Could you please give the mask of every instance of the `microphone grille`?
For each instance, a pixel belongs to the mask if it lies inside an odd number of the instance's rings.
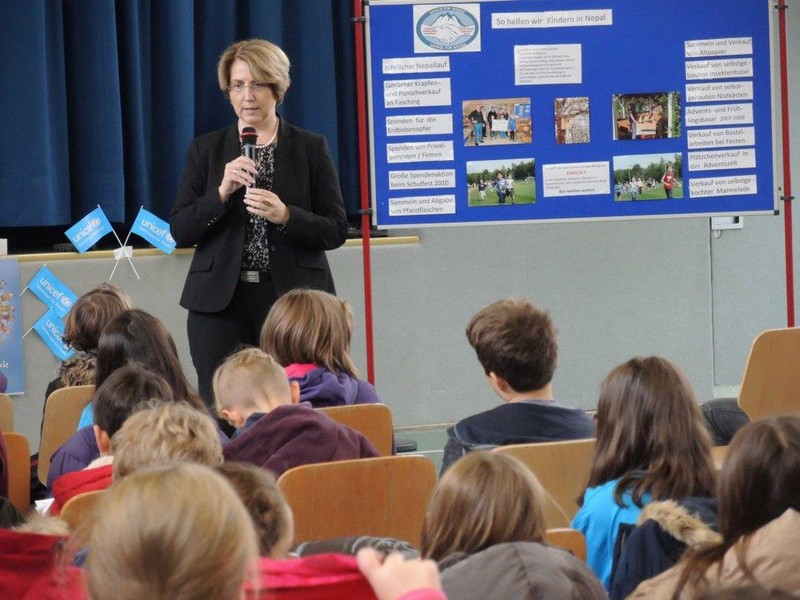
[[[241,132],[241,138],[242,144],[248,145],[257,145],[257,133],[255,128],[251,127],[244,127]]]

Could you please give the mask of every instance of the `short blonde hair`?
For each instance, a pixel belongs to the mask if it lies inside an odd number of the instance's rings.
[[[259,39],[251,39],[237,42],[228,47],[220,57],[217,67],[219,85],[224,94],[229,98],[230,74],[233,63],[237,60],[241,60],[247,64],[253,77],[257,82],[269,84],[275,96],[277,104],[281,104],[291,82],[289,73],[290,67],[290,60],[280,47],[268,41]]]
[[[284,366],[295,363],[313,363],[334,372],[341,371],[352,377],[357,377],[357,372],[349,353],[353,329],[353,316],[349,303],[327,292],[307,289],[298,289],[287,292],[274,303],[267,316],[261,331],[260,348],[270,354]]]
[[[461,458],[442,476],[431,499],[422,531],[421,554],[425,557],[438,561],[455,552],[473,554],[496,544],[517,541],[542,542],[546,529],[544,512],[545,494],[534,474],[515,458],[491,452],[478,451]]]
[[[141,468],[167,465],[182,462],[191,462],[212,466],[220,465],[223,461],[222,448],[216,426],[209,416],[182,402],[161,404],[134,414],[128,418],[120,429],[111,439],[111,448],[113,456],[113,476],[115,480],[122,478]]]
[[[197,598],[239,600],[248,575],[255,580],[255,565],[258,555],[258,545],[250,517],[231,486],[217,473],[203,465],[184,464],[142,470],[114,484],[104,493],[97,506],[96,518],[89,537],[88,586],[92,600],[193,600]]]
[[[285,400],[287,404],[291,403],[291,391],[288,379],[283,368],[273,357],[257,348],[246,348],[229,356],[215,371],[212,382],[217,412],[222,417],[221,410],[233,408],[253,408],[257,406],[256,398],[261,394],[269,398],[279,398]]]

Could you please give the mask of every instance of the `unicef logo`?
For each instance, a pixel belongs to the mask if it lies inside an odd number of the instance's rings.
[[[460,49],[474,40],[477,36],[479,31],[478,22],[472,14],[461,8],[453,6],[440,6],[425,13],[418,19],[416,27],[416,33],[419,39],[426,45],[436,50],[451,51]]]
[[[72,303],[71,299],[65,296],[62,296],[60,300],[62,306],[67,307],[71,307]]]

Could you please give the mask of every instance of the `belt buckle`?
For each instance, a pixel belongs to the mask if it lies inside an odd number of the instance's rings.
[[[240,282],[251,283],[260,283],[260,275],[259,271],[241,271],[240,278]]]

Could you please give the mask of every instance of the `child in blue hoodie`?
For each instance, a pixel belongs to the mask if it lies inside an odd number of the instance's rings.
[[[301,289],[290,291],[279,298],[273,305],[262,328],[260,339],[260,348],[275,358],[284,368],[289,379],[300,384],[300,401],[309,401],[314,408],[379,402],[375,389],[370,383],[359,379],[349,351],[353,328],[353,320],[351,308],[347,302],[331,294],[316,290]]]

